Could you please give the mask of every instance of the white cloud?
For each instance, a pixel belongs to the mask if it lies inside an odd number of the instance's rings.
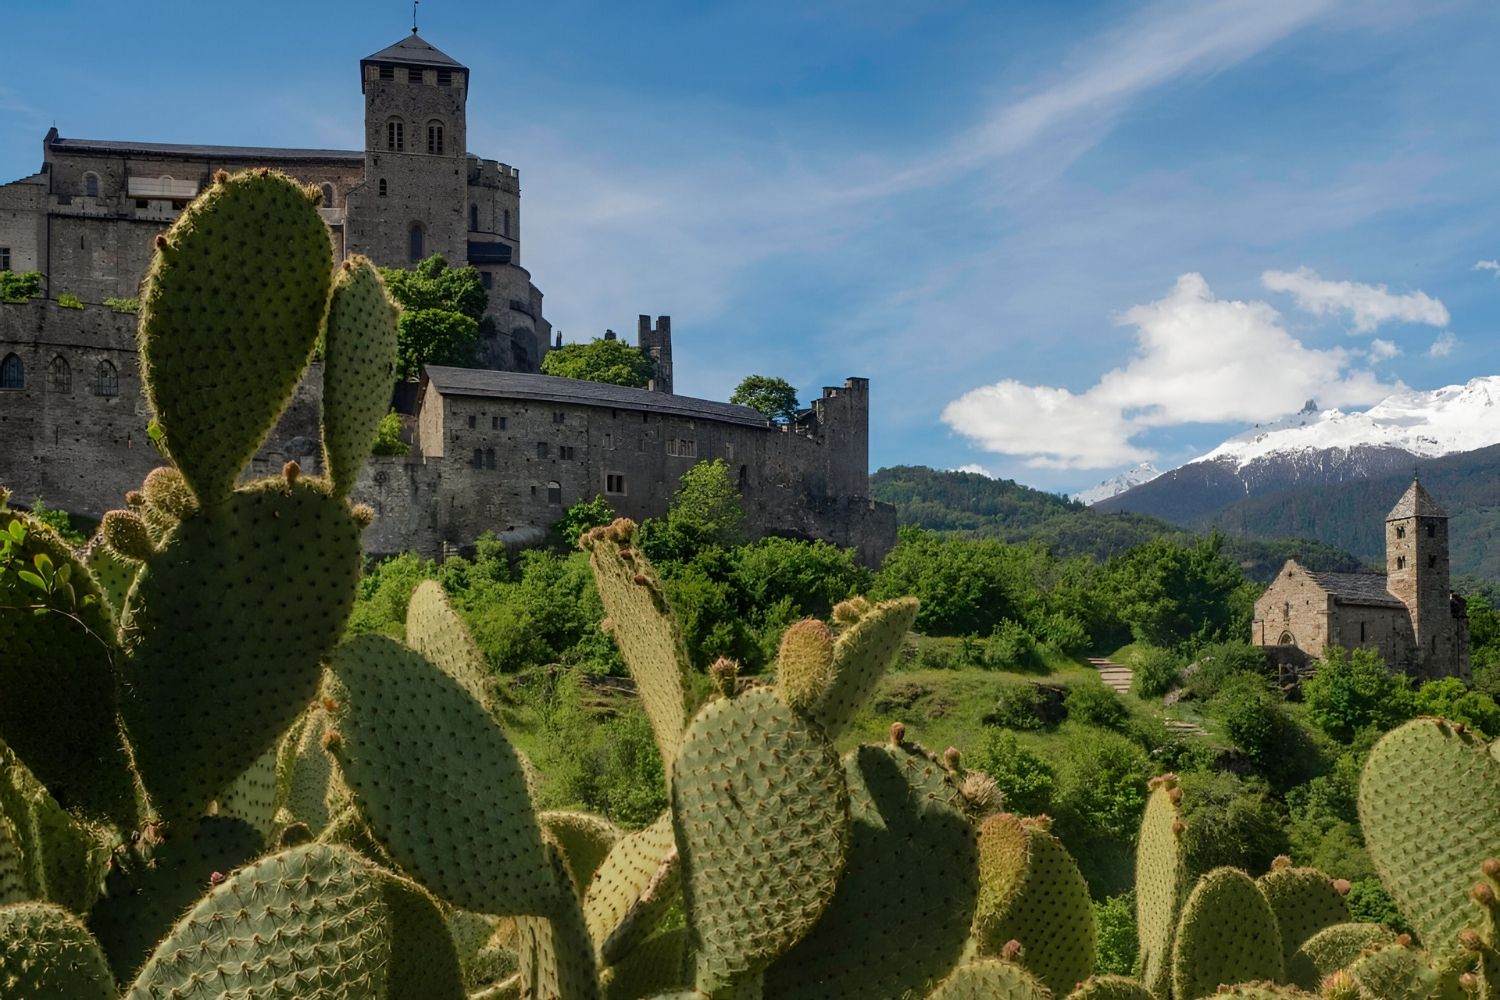
[[[1384,284],[1371,285],[1354,282],[1324,280],[1310,268],[1302,267],[1293,272],[1267,270],[1262,275],[1262,283],[1268,290],[1291,293],[1300,309],[1318,315],[1346,313],[1353,318],[1355,332],[1372,332],[1383,322],[1396,321],[1445,327],[1451,318],[1443,303],[1421,291],[1401,295],[1389,292]]]
[[[996,478],[994,474],[983,466],[975,463],[970,463],[958,467],[952,471],[977,474],[993,479]]]
[[[1398,356],[1402,353],[1401,349],[1398,345],[1391,341],[1375,337],[1371,342],[1367,355],[1372,364],[1388,360]]]
[[[1156,454],[1133,439],[1148,429],[1198,423],[1265,421],[1297,410],[1307,398],[1315,397],[1332,406],[1365,405],[1387,396],[1394,389],[1367,370],[1352,369],[1361,355],[1341,348],[1310,349],[1286,332],[1275,309],[1265,303],[1217,299],[1200,274],[1183,274],[1165,298],[1126,310],[1117,321],[1136,327],[1137,353],[1123,366],[1105,373],[1094,386],[1079,394],[1061,387],[1029,386],[1009,378],[971,391],[948,404],[942,415],[944,422],[990,451],[1025,456],[1029,465],[1050,468],[1105,468],[1152,459]]]
[[[1428,357],[1442,358],[1450,355],[1459,342],[1457,337],[1450,331],[1442,331],[1434,340],[1427,351]]]
[[[1500,278],[1500,260],[1488,259],[1490,260],[1479,260],[1473,265],[1473,270],[1487,270],[1493,272],[1496,278]]]

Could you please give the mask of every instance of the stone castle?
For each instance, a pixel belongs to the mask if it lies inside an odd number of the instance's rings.
[[[858,549],[862,559],[874,563],[895,541],[894,509],[868,499],[868,382],[854,378],[829,389],[787,426],[774,425],[750,408],[673,395],[670,318],[639,317],[638,345],[657,361],[651,390],[632,390],[536,374],[552,340],[541,293],[522,264],[519,170],[467,152],[466,122],[469,70],[414,33],[359,62],[366,136],[363,151],[188,145],[73,139],[47,132],[40,172],[0,186],[0,271],[41,273],[44,295],[23,304],[0,304],[0,478],[22,502],[38,495],[54,506],[93,516],[115,507],[160,460],[144,434],[148,417],[137,374],[133,315],[115,311],[108,300],[134,297],[151,258],[153,240],[219,171],[269,165],[318,188],[337,258],[362,253],[384,266],[409,267],[433,253],[477,270],[488,295],[478,369],[429,368],[419,384],[398,386],[394,401],[405,417],[413,452],[404,458],[373,458],[354,494],[380,514],[365,539],[372,554],[412,550],[434,557],[491,530],[514,539],[538,538],[573,502],[602,494],[619,513],[636,518],[663,515],[681,473],[700,459],[722,458],[740,481],[750,533],[818,538]],[[321,375],[316,364],[249,472],[264,475],[290,457],[317,468]]]
[[[1251,641],[1272,650],[1279,660],[1292,661],[1320,657],[1325,647],[1368,648],[1378,652],[1389,668],[1423,678],[1470,675],[1468,618],[1464,599],[1451,590],[1448,516],[1427,490],[1414,480],[1386,518],[1387,566],[1386,574],[1313,572],[1290,560],[1256,603]]]

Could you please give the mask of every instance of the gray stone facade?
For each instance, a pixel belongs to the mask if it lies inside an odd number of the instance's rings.
[[[1252,642],[1284,651],[1295,649],[1317,658],[1327,646],[1376,650],[1389,667],[1423,678],[1470,675],[1468,620],[1464,599],[1452,592],[1449,573],[1448,518],[1428,492],[1415,480],[1387,517],[1387,574],[1313,573],[1291,559],[1256,603]]]

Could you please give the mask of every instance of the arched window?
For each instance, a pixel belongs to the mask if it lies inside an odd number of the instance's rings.
[[[387,183],[386,179],[382,178],[378,181],[378,195],[382,197],[387,196]]]
[[[477,232],[479,228],[479,212],[477,204],[471,204],[469,211],[469,230],[472,232]]]
[[[399,119],[393,118],[387,121],[387,151],[399,152],[404,151],[404,123]]]
[[[508,237],[511,235],[510,224],[511,215],[509,209],[505,209],[503,212],[503,216],[502,235]]]
[[[1399,555],[1397,558],[1397,569],[1400,570],[1405,568],[1406,560],[1405,555]]]
[[[99,363],[94,389],[95,395],[106,397],[113,397],[118,395],[118,377],[116,368],[112,363],[106,360]]]
[[[559,482],[555,481],[548,482],[548,503],[555,505],[560,505],[562,501],[561,486]]]
[[[1286,646],[1294,646],[1296,643],[1292,633],[1288,632],[1283,632],[1279,641],[1279,645]]]
[[[432,154],[443,154],[444,148],[443,123],[437,120],[430,120],[427,125],[427,153]]]
[[[326,208],[330,208],[334,207],[335,195],[335,190],[332,184],[324,182],[321,186],[323,200],[322,207]]]
[[[1397,539],[1404,539],[1406,531],[1405,526],[1398,525],[1396,529],[1396,535]]]
[[[494,448],[489,448],[485,450],[484,463],[486,469],[491,470],[496,469],[496,454]]]
[[[10,352],[0,363],[0,389],[19,390],[24,388],[24,366],[18,355]]]
[[[50,387],[53,392],[64,393],[71,393],[71,372],[69,364],[63,356],[57,355],[51,364],[50,379]]]
[[[410,228],[409,235],[409,259],[414,264],[422,261],[425,256],[425,235],[421,223],[413,223]]]
[[[93,172],[87,172],[84,176],[85,195],[89,197],[99,197],[100,184],[98,175]]]

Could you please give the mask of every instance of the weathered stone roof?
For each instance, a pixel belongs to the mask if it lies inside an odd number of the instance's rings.
[[[1411,485],[1388,514],[1387,521],[1414,517],[1430,517],[1447,518],[1448,516],[1431,495],[1415,478]]]
[[[191,159],[204,158],[219,160],[242,160],[266,163],[277,160],[327,161],[363,163],[364,152],[343,150],[157,143],[115,140],[67,139],[58,137],[49,140],[48,146],[56,152],[101,155],[125,155],[178,157]]]
[[[429,66],[442,68],[467,69],[461,63],[437,49],[414,32],[396,43],[366,58],[362,62],[377,62]]]
[[[1405,608],[1404,604],[1387,590],[1387,578],[1384,574],[1368,573],[1313,572],[1304,568],[1303,573],[1337,599],[1340,603],[1398,608]]]
[[[573,404],[657,412],[763,428],[769,426],[766,417],[750,407],[602,383],[543,375],[426,365],[424,372],[431,384],[444,396],[454,396],[533,399]]]

